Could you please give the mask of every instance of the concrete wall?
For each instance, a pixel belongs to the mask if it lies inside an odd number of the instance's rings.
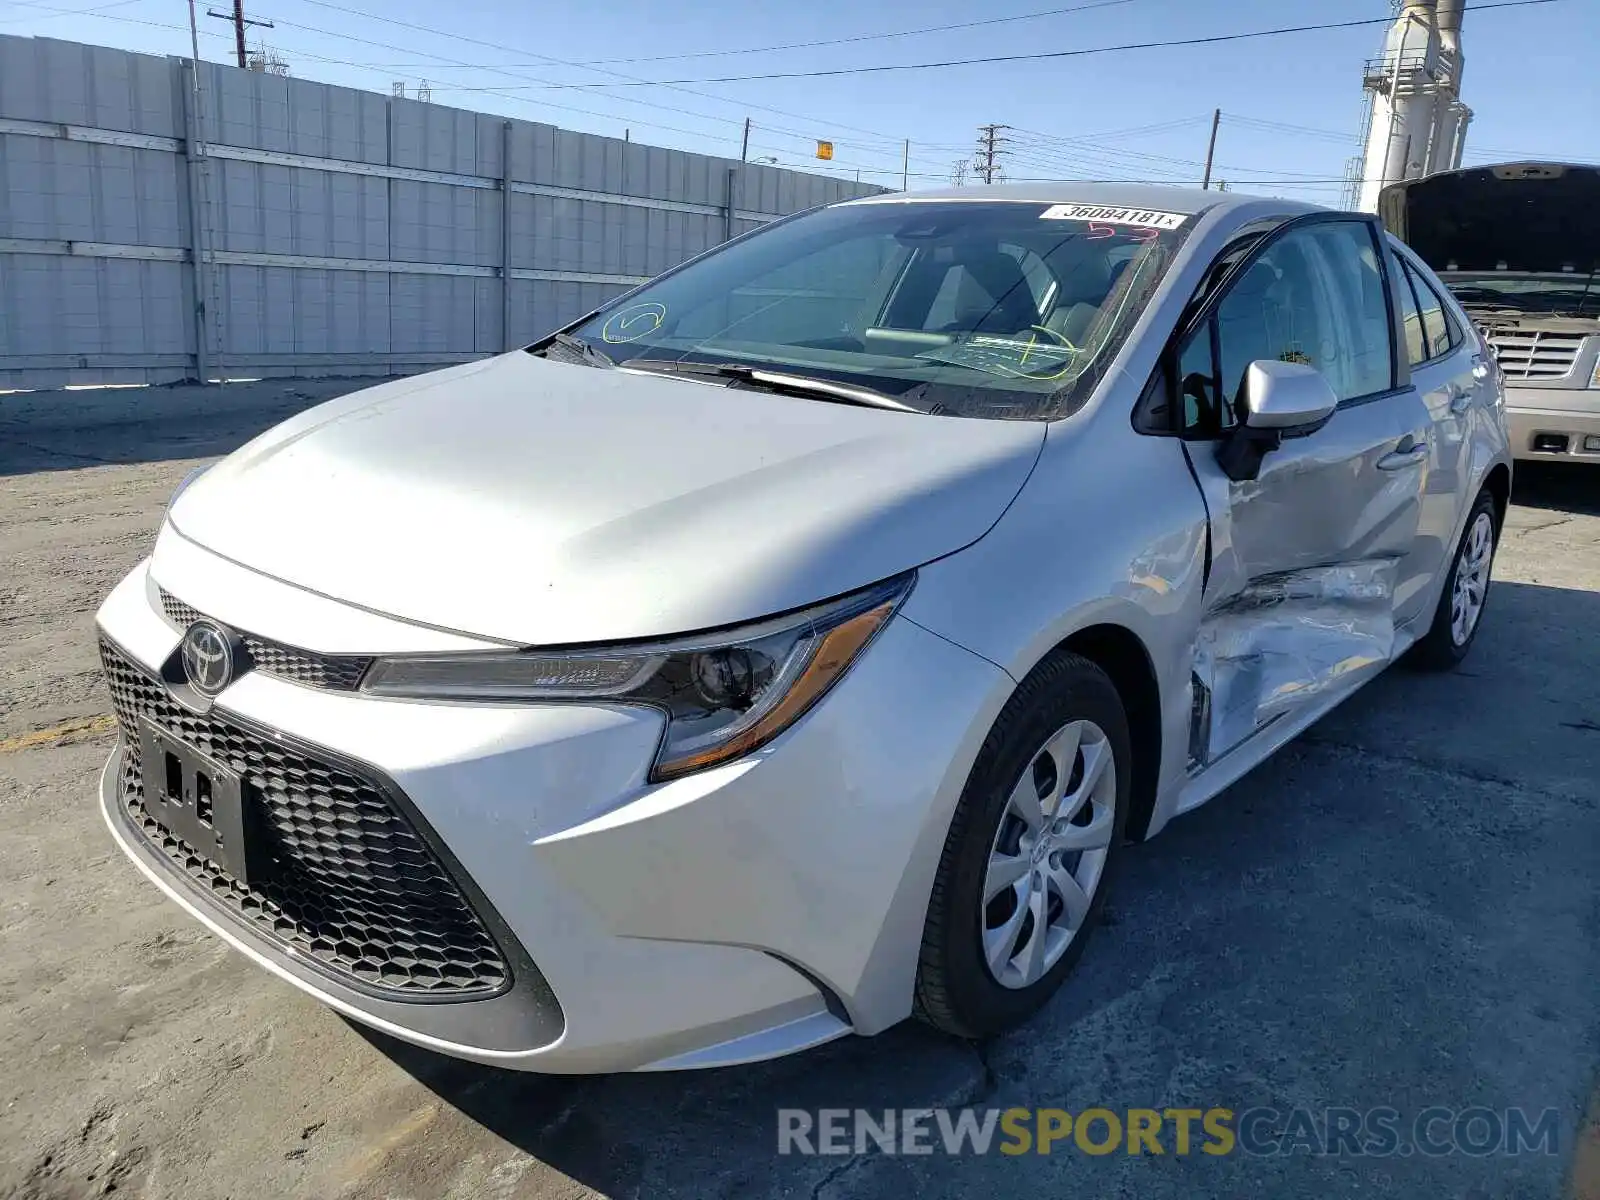
[[[189,62],[49,39],[0,37],[0,388],[275,375],[390,374],[462,361],[525,343],[672,265],[776,216],[883,189],[827,177],[654,147],[384,95],[202,63],[197,114]]]

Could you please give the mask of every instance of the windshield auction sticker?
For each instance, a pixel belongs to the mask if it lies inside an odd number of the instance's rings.
[[[601,337],[604,342],[612,344],[624,344],[638,340],[658,330],[665,322],[667,311],[666,306],[653,302],[640,302],[621,308],[609,316],[602,329]]]
[[[1058,204],[1046,209],[1039,217],[1044,220],[1077,220],[1112,225],[1124,225],[1165,230],[1177,229],[1186,218],[1185,214],[1148,210],[1086,204]]]

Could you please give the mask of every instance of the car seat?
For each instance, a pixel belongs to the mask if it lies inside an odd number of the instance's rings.
[[[997,249],[973,247],[965,250],[953,261],[952,269],[961,268],[977,286],[976,290],[964,286],[952,320],[942,327],[944,332],[978,332],[996,334],[1012,334],[1024,331],[1039,323],[1040,315],[1021,263],[1015,258]]]

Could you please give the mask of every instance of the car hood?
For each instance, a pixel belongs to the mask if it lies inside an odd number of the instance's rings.
[[[966,546],[987,532],[1022,487],[1043,445],[1044,424],[915,415],[548,361],[518,352],[354,393],[296,416],[244,446],[197,479],[172,505],[168,519],[177,533],[237,563],[336,599],[404,619],[517,644],[554,645],[648,637],[720,627],[811,604],[910,569]]]
[[[1515,163],[1450,172],[1392,185],[1380,193],[1379,210],[1385,224],[1437,272],[1472,272],[1577,273],[1582,277],[1600,266],[1600,223],[1593,218],[1600,205],[1600,167],[1549,163]]]

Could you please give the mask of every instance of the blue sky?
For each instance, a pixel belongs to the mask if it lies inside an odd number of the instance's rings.
[[[1357,152],[1362,108],[1360,64],[1380,49],[1383,26],[1064,59],[818,78],[623,87],[619,83],[828,69],[1076,48],[1386,16],[1390,0],[1005,0],[987,8],[962,0],[893,0],[873,6],[842,0],[760,5],[744,0],[609,0],[571,4],[474,0],[247,0],[246,13],[274,20],[275,29],[251,33],[279,52],[299,77],[382,91],[394,80],[430,82],[434,102],[467,107],[703,152],[738,155],[744,117],[752,118],[751,156],[898,186],[902,139],[911,139],[911,184],[939,186],[971,148],[980,122],[1008,123],[1011,176],[1197,181],[1212,109],[1223,109],[1217,175],[1235,188],[1337,203],[1347,158]],[[1477,113],[1468,140],[1468,163],[1529,156],[1600,162],[1600,76],[1592,62],[1600,37],[1600,0],[1559,0],[1540,6],[1466,14],[1464,98]],[[188,54],[186,0],[0,0],[0,34],[60,37],[161,54]],[[204,14],[229,2],[200,3],[203,58],[232,61],[232,27]],[[1071,7],[1081,10],[962,29],[874,39],[869,36]],[[703,54],[789,44],[865,38],[781,51]],[[836,143],[832,166],[811,157],[819,137]]]

